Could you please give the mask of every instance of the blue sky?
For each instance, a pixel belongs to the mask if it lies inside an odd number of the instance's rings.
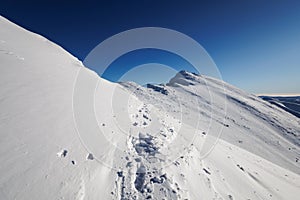
[[[152,26],[170,28],[181,32],[193,38],[201,44],[215,61],[224,80],[251,93],[262,94],[300,94],[300,1],[267,0],[261,1],[176,1],[136,0],[120,1],[99,1],[95,2],[89,1],[19,1],[12,0],[1,3],[0,14],[12,21],[32,31],[39,33],[60,45],[82,61],[94,47],[107,38],[122,31],[134,28]],[[159,63],[173,67],[177,70],[181,68],[188,69],[189,65],[183,60],[169,53],[158,51],[145,50],[128,53],[115,61],[108,72],[104,74],[105,78],[112,80],[118,80],[122,74],[117,66],[122,65],[128,70],[138,65],[149,67],[146,63]],[[153,82],[164,81],[162,77],[157,76],[153,66]],[[166,70],[166,78],[168,80],[170,71]],[[152,77],[147,77],[148,81]]]
[[[169,81],[177,72],[183,69],[192,72],[199,73],[188,61],[177,55],[173,53],[166,51],[155,49],[142,49],[140,50],[135,50],[121,56],[112,63],[108,69],[104,72],[102,77],[109,80],[114,81],[133,81],[139,83],[140,85],[144,85],[148,83],[165,83]],[[93,70],[97,71],[97,67],[94,67]]]

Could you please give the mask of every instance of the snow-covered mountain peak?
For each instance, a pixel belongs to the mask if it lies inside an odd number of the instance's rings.
[[[300,134],[299,119],[280,109],[258,98],[221,81],[208,77],[195,75],[188,72],[180,72],[166,85],[151,85],[149,89],[133,83],[125,83],[117,84],[101,79],[95,73],[83,66],[81,62],[57,45],[38,35],[29,32],[3,18],[0,18],[0,148],[0,199],[110,199],[119,200],[170,199],[174,200],[223,199],[296,199],[300,194],[299,140]]]
[[[179,72],[167,83],[168,86],[172,86],[175,87],[179,85],[185,85],[183,86],[194,85],[195,83],[195,81],[197,81],[199,77],[200,76],[193,73],[188,72],[184,70],[183,70]]]

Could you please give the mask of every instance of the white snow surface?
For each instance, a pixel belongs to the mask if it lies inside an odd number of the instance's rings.
[[[216,79],[183,71],[178,73],[168,84],[145,88],[132,83],[112,83],[100,78],[97,74],[84,67],[82,63],[63,49],[43,37],[25,30],[0,16],[0,180],[0,199],[92,199],[115,199],[119,200],[132,199],[187,199],[191,200],[208,199],[297,199],[300,195],[300,175],[299,156],[300,122],[298,118],[254,96]],[[74,94],[82,96],[83,103],[91,103],[83,97],[89,96],[89,91],[95,91],[94,114],[98,126],[88,126],[94,120],[81,118],[75,112],[84,113],[84,107],[76,107],[77,99],[73,99]],[[74,89],[79,72],[86,81],[81,90]],[[101,130],[102,135],[92,135],[96,130]],[[93,88],[92,84],[98,82],[99,87]]]

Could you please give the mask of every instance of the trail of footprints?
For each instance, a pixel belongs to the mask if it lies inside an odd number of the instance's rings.
[[[158,135],[154,136],[148,133],[144,133],[140,132],[137,137],[131,136],[128,139],[128,154],[125,158],[127,163],[125,169],[121,169],[116,173],[115,188],[111,193],[113,199],[124,200],[151,199],[173,199],[171,200],[181,199],[180,188],[179,184],[173,181],[173,179],[167,173],[163,171],[161,164],[165,161],[164,156],[159,150],[164,147],[174,135],[175,131],[171,128],[163,121],[162,123],[163,129]],[[135,120],[132,125],[134,126],[145,127],[151,123],[150,111],[145,103],[138,111],[138,113],[132,116]],[[57,153],[57,157],[64,159],[71,156],[70,152],[66,149],[63,149]],[[88,153],[85,160],[94,160],[94,157],[92,153]],[[75,160],[70,160],[72,166],[77,164]]]
[[[150,199],[156,199],[160,197],[159,199],[181,199],[179,192],[180,188],[177,183],[173,183],[172,177],[169,177],[167,173],[163,172],[160,166],[164,160],[160,150],[163,145],[164,140],[166,140],[166,133],[155,136],[145,133],[140,132],[137,137],[130,136],[128,139],[128,146],[129,150],[126,159],[127,163],[125,169],[120,169],[117,174],[115,191],[111,193],[116,199],[123,200]],[[150,112],[146,104],[140,109],[138,114],[132,115],[137,119],[133,124],[133,126],[139,126],[147,124],[151,121]],[[170,130],[169,133],[173,133]]]

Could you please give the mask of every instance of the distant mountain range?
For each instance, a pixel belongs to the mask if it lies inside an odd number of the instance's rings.
[[[300,118],[300,96],[290,96],[286,97],[278,96],[260,96],[262,99],[269,102],[294,115],[299,118]]]

